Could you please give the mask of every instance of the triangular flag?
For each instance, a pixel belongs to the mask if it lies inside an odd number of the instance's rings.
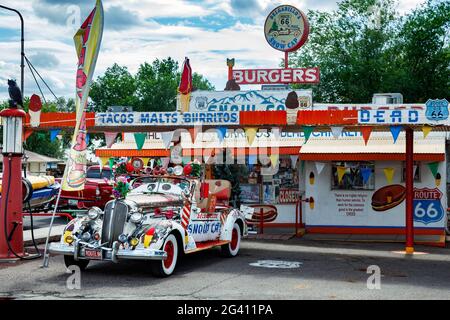
[[[364,185],[365,184],[367,183],[369,179],[372,174],[372,169],[370,168],[364,167],[366,168],[361,168],[361,170],[360,170]]]
[[[433,176],[433,177],[437,177],[436,176],[438,172],[439,164],[439,162],[432,162],[434,163],[429,163],[427,164]]]
[[[363,126],[359,128],[362,134],[365,144],[366,146],[367,144],[373,129],[373,127],[369,126]]]
[[[218,127],[217,128],[218,132],[217,132],[220,143],[221,142],[223,141],[226,135],[227,129],[228,128],[220,126]]]
[[[340,137],[343,131],[344,127],[338,126],[334,126],[332,127],[331,128],[331,132],[334,138],[337,139]]]
[[[195,144],[197,137],[198,133],[199,129],[198,131],[196,128],[189,128],[188,130],[190,134],[191,138],[193,144]]]
[[[161,158],[162,163],[162,167],[165,168],[167,168],[169,164],[170,160],[170,157],[163,157],[165,158]]]
[[[117,136],[117,132],[104,132],[107,148],[111,148],[111,147],[114,143]]]
[[[390,126],[390,130],[393,137],[394,143],[395,144],[402,129],[402,126],[397,125],[395,126]]]
[[[272,131],[273,137],[277,140],[279,139],[281,132],[281,128],[273,128]]]
[[[295,167],[298,161],[299,156],[297,155],[290,155],[291,162],[291,166],[294,167]]]
[[[415,176],[418,166],[416,165],[414,165],[413,168],[413,176]]]
[[[305,138],[305,144],[308,141],[311,135],[315,128],[314,126],[303,126],[303,130]]]
[[[424,140],[432,130],[433,128],[430,126],[425,126],[427,125],[423,126],[422,127],[423,134]]]
[[[50,141],[52,142],[54,141],[61,130],[59,129],[52,129],[54,130],[50,130]]]
[[[387,168],[384,168],[383,170],[388,184],[392,184],[393,179],[394,175],[395,169],[391,167]]]
[[[338,178],[338,182],[339,184],[341,183],[344,176],[346,172],[347,168],[343,166],[338,166],[337,169]]]
[[[278,166],[279,154],[271,154],[270,156],[271,164],[272,168],[274,168]]]
[[[256,136],[257,130],[259,129],[255,128],[245,128],[245,132],[249,146],[251,146],[253,143]]]
[[[146,157],[141,157],[142,162],[143,160],[143,165],[146,166],[147,166],[148,162],[150,158]]]
[[[105,157],[100,157],[100,159],[101,167],[105,167],[104,166],[108,165],[109,161],[109,158]]]
[[[320,175],[326,164],[327,163],[319,162],[315,162],[315,164],[318,175]]]
[[[257,164],[257,155],[249,155],[248,158],[248,163],[253,165],[256,164]]]
[[[134,133],[134,137],[137,148],[137,150],[141,150],[142,149],[145,142],[145,141],[147,134],[145,133]]]
[[[161,136],[164,144],[165,149],[167,149],[169,148],[172,141],[174,135],[174,131],[170,131],[172,132],[161,132]]]
[[[114,162],[114,158],[110,158],[109,160],[109,164],[110,170],[113,170]]]

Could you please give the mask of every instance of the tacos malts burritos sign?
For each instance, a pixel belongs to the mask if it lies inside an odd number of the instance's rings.
[[[275,8],[268,16],[265,22],[264,30],[266,39],[271,47],[279,51],[288,52],[296,51],[307,41],[309,33],[309,23],[307,17],[303,12],[292,6],[288,5],[282,5]]]
[[[304,109],[312,108],[312,90],[279,91],[253,90],[251,91],[192,91],[189,108],[189,112],[228,112],[251,111],[272,111],[281,110],[294,111]],[[178,102],[177,109],[180,110],[179,100]]]

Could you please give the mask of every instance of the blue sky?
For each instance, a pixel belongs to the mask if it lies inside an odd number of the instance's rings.
[[[171,56],[181,64],[185,56],[190,57],[193,70],[204,75],[220,90],[224,88],[227,75],[226,58],[236,58],[236,68],[256,67],[267,68],[278,67],[282,54],[272,49],[266,44],[263,32],[263,26],[266,15],[276,6],[282,4],[291,4],[306,12],[309,9],[330,11],[336,8],[336,0],[300,0],[294,1],[258,0],[103,0],[105,11],[105,28],[102,46],[98,61],[95,77],[101,74],[115,62],[128,67],[131,72],[136,72],[141,63]],[[77,61],[72,39],[79,24],[74,18],[79,11],[82,21],[95,4],[95,0],[0,0],[3,5],[13,7],[21,11],[25,19],[26,54],[58,96],[72,97],[74,93],[76,63]],[[7,97],[6,78],[20,78],[19,20],[15,14],[0,9],[0,101]],[[406,12],[414,8],[421,0],[399,0],[399,12]],[[31,75],[27,69],[25,96],[38,92]],[[49,91],[45,91],[46,96],[50,97]]]

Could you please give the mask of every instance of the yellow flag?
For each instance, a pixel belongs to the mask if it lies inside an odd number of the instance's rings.
[[[245,132],[249,146],[251,146],[253,143],[256,136],[257,130],[257,128],[245,128]]]
[[[339,185],[342,181],[343,177],[345,174],[347,169],[345,168],[347,167],[342,166],[338,166],[337,168],[338,180]]]
[[[430,126],[425,125],[423,126],[422,127],[423,134],[424,140],[432,130],[432,127]]]
[[[395,169],[390,167],[388,168],[384,168],[383,170],[388,184],[392,184],[393,179],[395,171]]]
[[[86,155],[87,150],[86,137],[86,126],[85,111],[88,100],[91,83],[100,47],[103,31],[104,17],[102,4],[101,0],[97,0],[96,5],[75,35],[74,40],[76,50],[78,57],[78,64],[76,78],[76,98],[75,102],[76,116],[76,122],[69,155],[62,183],[62,190],[69,191],[78,191],[83,190],[86,179],[86,166],[87,162]]]
[[[101,157],[100,159],[102,164],[102,167],[107,166],[109,163],[109,158],[105,157]]]
[[[272,168],[274,168],[278,165],[279,155],[277,154],[271,154],[270,156],[271,164]]]

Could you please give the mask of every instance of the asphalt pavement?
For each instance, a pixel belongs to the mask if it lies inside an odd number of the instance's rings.
[[[269,301],[276,299],[450,299],[450,248],[419,247],[415,248],[422,253],[410,257],[394,251],[403,250],[402,244],[372,243],[341,243],[300,239],[292,239],[287,241],[247,240],[243,241],[240,253],[236,258],[222,258],[218,249],[213,249],[186,256],[179,264],[174,275],[164,279],[152,277],[147,261],[127,261],[116,264],[108,262],[93,262],[81,276],[81,289],[67,289],[66,282],[69,276],[66,272],[61,256],[51,257],[49,269],[41,269],[42,260],[0,264],[0,297],[17,299],[260,299]],[[367,267],[376,265],[381,269],[380,289],[369,289],[367,285],[368,276]],[[277,268],[289,266],[288,262],[294,262],[294,268]],[[271,260],[262,264],[260,260]]]

